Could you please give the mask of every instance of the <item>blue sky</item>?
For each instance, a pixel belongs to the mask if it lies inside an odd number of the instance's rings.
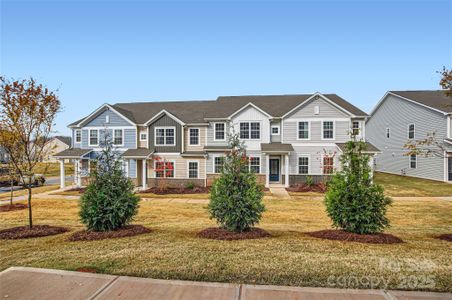
[[[67,124],[89,113],[103,103],[138,101],[213,99],[220,95],[269,94],[290,94],[315,92],[336,93],[368,112],[387,90],[438,89],[439,75],[435,72],[445,66],[452,67],[452,1],[399,1],[300,2],[216,1],[209,2],[83,1],[15,1],[1,0],[0,72],[8,77],[21,78],[32,76],[53,89],[58,89],[64,109],[58,116],[56,129],[62,134],[68,134]]]

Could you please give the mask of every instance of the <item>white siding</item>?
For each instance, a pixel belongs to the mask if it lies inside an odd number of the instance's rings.
[[[245,144],[248,150],[260,150],[261,146],[259,145],[262,143],[270,143],[270,122],[268,117],[264,114],[255,108],[250,106],[243,110],[237,114],[232,118],[231,123],[234,128],[236,133],[240,133],[239,124],[243,121],[256,121],[260,122],[260,140],[245,140]]]

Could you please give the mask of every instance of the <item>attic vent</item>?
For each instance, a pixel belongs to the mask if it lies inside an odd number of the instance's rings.
[[[106,118],[106,123],[109,123],[110,119],[109,121],[109,115],[107,115]]]
[[[317,115],[320,113],[320,108],[318,105],[314,107],[314,114]]]

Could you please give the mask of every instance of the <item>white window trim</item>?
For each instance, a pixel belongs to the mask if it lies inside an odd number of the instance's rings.
[[[123,147],[124,145],[124,129],[117,128],[113,128],[112,131],[112,142],[115,147]],[[115,135],[115,131],[117,130],[121,130],[122,139],[122,143],[120,144],[114,144]]]
[[[187,179],[199,179],[200,177],[200,172],[199,174],[200,168],[200,164],[199,160],[188,160],[187,163]],[[189,165],[191,163],[197,163],[197,177],[193,178],[189,177],[190,173]]]
[[[409,158],[408,165],[409,169],[417,169],[418,162],[417,161],[417,155],[414,155],[415,157],[415,161],[414,159],[415,163],[415,168],[412,168],[411,165],[411,157],[412,155],[409,155],[408,158]]]
[[[189,127],[188,130],[188,144],[191,146],[200,146],[201,130],[199,127]],[[191,141],[191,129],[197,129],[198,131],[198,143],[196,144],[192,144]]]
[[[254,174],[262,174],[262,159],[261,157],[256,155],[257,156],[248,156],[248,171],[251,172],[251,158],[258,158],[259,160],[259,172]]]
[[[271,128],[271,135],[274,136],[272,135],[276,136],[281,135],[280,125],[272,125]],[[278,132],[277,133],[273,133],[273,128],[277,128],[278,130]]]
[[[241,120],[243,121],[239,121],[238,127],[239,135],[240,138],[240,126],[243,123],[248,123],[249,125],[249,138],[246,139],[242,138],[241,137],[240,140],[249,141],[258,141],[262,140],[262,122],[258,120],[253,120],[249,121]],[[259,123],[259,139],[253,138],[251,138],[251,123]]]
[[[221,173],[216,173],[215,170],[215,159],[218,157],[223,157],[224,160],[225,156],[226,155],[218,154],[214,154],[216,155],[212,155],[212,174],[219,174]]]
[[[153,171],[154,169],[154,178],[176,178],[176,161],[174,160],[170,160],[164,159],[160,161],[158,161],[154,160]],[[166,172],[164,171],[163,177],[157,177],[156,174],[156,162],[173,163],[173,177],[166,177]]]
[[[88,145],[91,146],[99,146],[99,129],[89,129],[88,132]],[[91,144],[91,131],[96,131],[97,133],[97,143],[95,144]]]
[[[82,131],[81,129],[77,129],[76,131],[75,129],[74,138],[74,143],[81,143],[82,141]],[[77,133],[81,134],[80,135],[80,139],[81,140],[77,141]]]
[[[311,155],[309,154],[299,154],[297,158],[297,170],[296,174],[299,175],[310,175],[311,173]],[[300,166],[299,162],[299,158],[308,158],[308,173],[304,174],[300,173],[299,170],[299,166]],[[323,163],[323,159],[322,157],[322,161]],[[323,174],[323,169],[322,172]]]
[[[296,136],[297,140],[311,140],[311,121],[306,120],[300,120],[296,122]],[[308,124],[308,138],[299,138],[299,123],[301,123],[302,122],[307,122]],[[322,135],[323,137],[323,132]]]
[[[333,120],[322,120],[321,125],[321,140],[335,140],[336,134],[336,122]],[[324,138],[324,123],[326,122],[332,122],[333,124],[333,138]]]
[[[159,127],[154,127],[154,146],[159,147],[171,146],[175,146],[176,144],[176,140],[177,136],[176,127],[174,126],[157,126]],[[166,129],[173,129],[174,131],[174,140],[173,144],[167,144],[166,141]],[[158,129],[164,129],[164,144],[158,144],[156,143],[157,137],[156,133]]]
[[[409,125],[408,123],[407,132],[407,138],[411,140],[414,140],[416,136],[416,128],[415,123],[410,123]],[[410,126],[413,125],[413,138],[408,137],[410,136]]]
[[[351,120],[350,123],[350,131],[353,135],[353,130],[356,129],[358,129],[358,134],[356,134],[357,137],[361,137],[362,135],[363,130],[362,127],[362,122],[358,120]],[[358,128],[354,128],[353,126],[353,123],[358,123]]]
[[[332,157],[333,159],[333,168],[332,173],[324,173],[324,158],[326,157],[330,157],[332,156],[328,155],[322,154],[321,157],[321,165],[320,174],[323,175],[333,175],[336,167],[336,161],[335,156]]]
[[[139,132],[139,140],[142,141],[147,141],[148,134],[146,133],[148,132]],[[145,135],[145,139],[142,139],[142,135]]]
[[[213,139],[215,141],[226,141],[226,133],[227,129],[226,122],[214,122],[213,125],[214,132]],[[222,139],[217,139],[216,136],[216,124],[224,124],[224,138]]]
[[[105,119],[105,123],[108,124],[110,123],[110,116],[108,115],[106,115]]]

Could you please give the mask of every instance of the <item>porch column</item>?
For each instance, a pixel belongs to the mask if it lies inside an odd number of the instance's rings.
[[[76,160],[76,185],[77,187],[81,187],[81,160],[79,159],[80,160]]]
[[[128,177],[129,177],[129,160],[127,159],[125,159],[125,176]]]
[[[269,188],[269,177],[270,172],[269,167],[270,169],[269,165],[270,166],[269,160],[269,156],[270,155],[266,154],[266,180],[265,187]]]
[[[60,187],[61,189],[65,188],[65,168],[64,159],[60,159]]]
[[[289,156],[287,153],[285,156],[285,187],[289,187]]]
[[[147,186],[146,170],[147,166],[146,159],[143,159],[142,162],[142,186],[143,190],[145,190]]]

